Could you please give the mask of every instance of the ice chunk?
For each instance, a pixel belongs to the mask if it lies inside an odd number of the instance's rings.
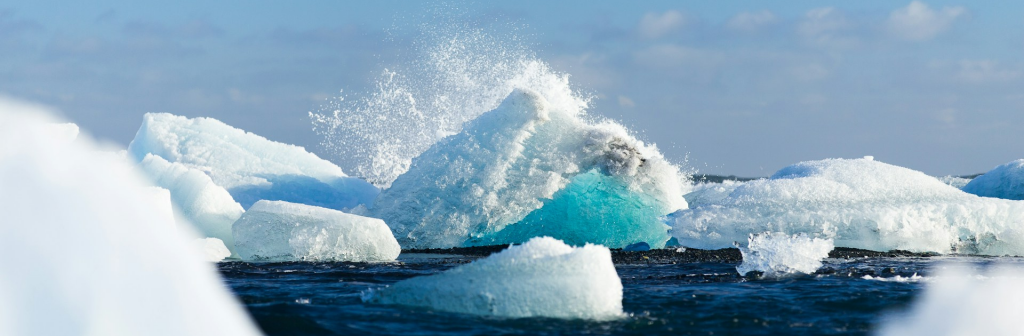
[[[1020,159],[996,167],[990,171],[972,180],[961,189],[966,192],[980,196],[991,197],[1015,200],[1024,200],[1024,159]]]
[[[144,116],[142,125],[129,147],[129,153],[138,160],[143,160],[148,153],[207,173],[216,184],[226,189],[245,209],[261,199],[286,201],[326,207],[341,210],[355,207],[361,204],[370,205],[379,192],[377,188],[360,179],[348,177],[339,167],[306,151],[301,147],[275,142],[227,125],[215,119],[205,118],[190,119],[165,113],[149,113]]]
[[[153,214],[160,218],[157,222],[166,225],[170,225],[176,223],[171,197],[169,190],[159,187],[147,187],[142,189],[147,197],[156,208],[157,212]]]
[[[622,308],[622,285],[612,262],[610,252],[606,247],[588,244],[582,247],[571,247],[556,239],[548,237],[538,237],[485,258],[438,274],[418,277],[398,282],[391,286],[368,294],[367,300],[375,303],[417,306],[452,312],[507,317],[540,317],[602,319],[611,319],[624,316]]]
[[[222,240],[215,238],[203,238],[194,240],[193,245],[208,262],[219,262],[229,257],[231,253]]]
[[[179,163],[171,163],[158,156],[147,154],[139,165],[142,170],[158,185],[171,191],[171,197],[182,215],[195,225],[198,230],[205,236],[220,239],[230,250],[233,246],[233,240],[231,232],[231,226],[244,212],[242,208],[225,189],[218,186],[207,175],[202,172]]]
[[[436,144],[414,160],[409,170],[400,176],[378,198],[371,213],[389,224],[405,248],[425,248],[520,243],[537,236],[553,236],[575,246],[593,242],[616,248],[643,241],[656,248],[662,247],[669,238],[666,227],[658,218],[686,206],[678,168],[666,162],[656,148],[645,145],[631,136],[621,126],[611,123],[591,124],[579,118],[581,111],[559,108],[532,91],[517,89],[497,108],[470,122],[461,133],[449,137]]]
[[[264,201],[254,204],[233,226],[236,250],[242,259],[248,261],[292,261],[296,260],[319,261],[348,261],[359,262],[395,260],[399,255],[401,248],[386,224],[378,219],[349,214],[331,209],[279,201]]]
[[[258,335],[259,331],[222,283],[214,269],[191,246],[190,230],[177,230],[166,212],[166,197],[163,210],[154,200],[154,189],[146,190],[143,177],[126,162],[98,157],[99,150],[84,135],[72,142],[55,140],[47,128],[49,119],[22,112],[32,108],[0,98],[0,203],[4,209],[0,227],[0,335]]]
[[[747,245],[740,248],[743,260],[741,265],[737,267],[738,274],[743,275],[753,271],[761,271],[765,277],[780,277],[799,274],[811,274],[821,267],[823,261],[834,248],[832,241],[828,239],[812,238],[802,233],[791,236],[783,233],[766,233],[750,235]]]
[[[75,140],[78,136],[79,132],[79,128],[76,124],[72,123],[52,123],[48,125],[48,127],[52,133],[52,135],[56,140],[66,142],[70,142]]]
[[[837,246],[883,251],[894,249],[917,251],[979,253],[993,255],[1024,254],[1024,202],[979,197],[965,193],[923,173],[871,160],[861,159],[831,159],[804,162],[781,169],[768,179],[749,181],[739,186],[723,199],[676,212],[667,219],[673,227],[672,233],[683,246],[710,249],[730,247],[734,242],[745,241],[750,234],[764,232],[805,233],[812,237],[832,238]]]
[[[1017,335],[1021,333],[1020,314],[1024,307],[1024,271],[1018,266],[1001,265],[983,275],[975,275],[963,267],[947,265],[929,282],[923,294],[906,315],[898,315],[893,318],[883,319],[884,323],[877,335]]]
[[[728,197],[730,193],[744,183],[739,181],[725,180],[720,183],[700,183],[695,185],[691,191],[684,196],[690,208],[707,204],[713,204],[722,200]]]
[[[948,175],[937,178],[942,182],[955,188],[962,189],[968,184],[972,181],[972,179],[955,176]]]

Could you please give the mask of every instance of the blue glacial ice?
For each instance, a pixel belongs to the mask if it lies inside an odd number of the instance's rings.
[[[1024,159],[1020,159],[998,166],[986,173],[972,180],[961,189],[966,192],[980,196],[1016,200],[1024,200]]]
[[[822,266],[822,262],[834,248],[833,243],[830,239],[812,238],[802,233],[791,235],[780,233],[767,232],[750,235],[746,246],[740,246],[742,257],[742,264],[736,267],[739,274],[745,275],[752,271],[761,271],[764,277],[774,278],[813,273]]]
[[[833,159],[803,162],[781,169],[768,179],[749,181],[738,186],[723,198],[693,206],[670,215],[666,221],[673,227],[672,233],[683,246],[699,248],[722,248],[746,241],[749,235],[769,231],[790,234],[804,233],[811,237],[833,239],[836,246],[859,248],[881,251],[896,249],[915,251],[978,253],[991,255],[1024,254],[1024,202],[979,197],[961,191],[923,173],[865,158],[861,159]]]
[[[231,233],[231,226],[242,214],[244,210],[231,196],[225,189],[215,184],[209,176],[198,170],[177,162],[169,162],[161,157],[147,153],[139,164],[140,169],[158,186],[168,190],[178,213],[184,216],[203,236],[220,239],[229,249],[233,251],[233,239]]]
[[[537,236],[551,236],[573,245],[592,243],[620,247],[643,241],[658,249],[670,238],[660,217],[687,206],[682,193],[686,186],[677,167],[667,162],[655,148],[635,139],[622,126],[609,122],[591,123],[581,119],[582,107],[580,101],[564,100],[551,103],[535,91],[517,88],[495,109],[468,123],[462,132],[444,139],[413,160],[410,168],[381,193],[370,214],[389,223],[404,248],[425,248],[520,243]]]
[[[360,179],[349,177],[337,166],[306,151],[301,147],[271,141],[259,136],[230,126],[211,118],[187,118],[164,113],[149,113],[144,116],[142,125],[128,149],[130,155],[141,162],[149,153],[178,164],[207,173],[213,182],[227,190],[235,201],[247,208],[259,200],[279,200],[319,206],[341,210],[371,204],[379,192],[377,188]]]
[[[355,262],[394,261],[400,253],[401,248],[386,224],[379,219],[360,216],[326,208],[278,201],[261,200],[252,206],[233,226],[236,250],[241,259],[248,261],[350,261]]]
[[[609,248],[588,244],[582,247],[571,247],[560,241],[549,237],[536,237],[521,245],[512,246],[503,251],[441,273],[400,281],[389,287],[367,293],[363,296],[368,302],[425,307],[449,312],[506,317],[545,317],[607,320],[624,317],[622,306],[622,285],[611,259]]]
[[[102,155],[91,140],[79,135],[75,142],[56,136],[47,128],[50,121],[32,106],[0,98],[0,197],[4,219],[0,223],[0,315],[0,335],[256,335],[260,334],[243,309],[227,290],[212,267],[190,244],[194,238],[189,228],[178,229],[169,213],[169,193],[147,186],[145,180],[129,163]]]

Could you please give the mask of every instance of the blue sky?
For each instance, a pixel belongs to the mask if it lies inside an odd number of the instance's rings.
[[[320,137],[311,131],[308,113],[339,92],[362,92],[371,87],[382,69],[405,62],[420,25],[441,15],[500,30],[511,26],[553,68],[570,74],[575,86],[596,95],[590,113],[615,118],[658,146],[674,162],[684,161],[704,172],[762,176],[795,162],[833,157],[875,156],[879,160],[937,175],[979,173],[1024,155],[1024,3],[1007,1],[978,3],[946,1],[906,2],[880,1],[732,1],[569,2],[537,1],[458,3],[305,1],[292,3],[251,1],[186,2],[142,5],[132,1],[68,2],[0,2],[0,93],[53,106],[94,135],[124,144],[132,139],[144,112],[168,112],[189,116],[209,116],[275,140],[302,145],[318,153]]]

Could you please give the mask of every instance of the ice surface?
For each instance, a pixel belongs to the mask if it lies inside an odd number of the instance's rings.
[[[1015,200],[1024,200],[1024,159],[1020,159],[996,167],[990,171],[970,181],[967,185],[963,187],[963,191],[980,196],[1001,198]]]
[[[144,116],[142,125],[129,147],[129,153],[138,160],[143,160],[148,153],[159,156],[170,162],[179,163],[208,174],[216,184],[226,189],[237,202],[246,209],[260,199],[279,200],[325,207],[341,210],[371,204],[379,192],[377,188],[362,180],[346,176],[339,167],[306,151],[301,147],[275,142],[230,126],[211,118],[187,118],[164,113],[149,113]]]
[[[690,208],[707,204],[713,204],[722,200],[728,197],[730,193],[745,182],[726,180],[720,183],[700,183],[695,185],[692,190],[684,196]]]
[[[1000,265],[980,276],[962,267],[948,265],[940,268],[940,272],[929,281],[923,295],[917,299],[910,311],[905,315],[886,319],[877,335],[1021,335],[1020,314],[1024,309],[1024,271],[1018,266]]]
[[[233,250],[233,240],[231,230],[232,225],[244,212],[240,204],[234,201],[227,191],[214,183],[205,173],[182,164],[169,162],[158,156],[147,154],[138,166],[159,186],[170,190],[170,194],[179,212],[193,224],[202,235],[219,239],[231,250]]]
[[[151,203],[156,206],[157,211],[153,214],[157,217],[161,219],[156,222],[163,224],[173,224],[177,222],[169,190],[159,187],[150,187],[143,188],[143,191]]]
[[[724,248],[745,240],[751,234],[763,232],[804,233],[811,237],[830,238],[839,246],[884,251],[895,249],[917,251],[978,253],[991,255],[1024,254],[1024,202],[979,197],[965,193],[923,173],[867,159],[829,159],[799,163],[782,169],[768,179],[749,181],[739,186],[723,199],[705,204],[700,204],[670,215],[668,221],[673,227],[672,233],[683,246],[698,248]]]
[[[751,235],[746,246],[741,246],[740,250],[743,258],[742,264],[738,266],[737,270],[742,276],[752,271],[761,271],[765,277],[782,277],[790,275],[814,273],[822,264],[822,260],[828,257],[829,252],[833,250],[833,242],[827,239],[811,238],[802,233],[794,235],[768,232],[764,233]]]
[[[60,141],[64,141],[69,142],[74,141],[78,136],[79,132],[79,128],[76,124],[72,123],[53,123],[48,126],[51,131],[54,138]]]
[[[330,209],[280,201],[264,201],[254,204],[233,226],[236,250],[242,259],[248,261],[292,261],[296,260],[319,261],[351,261],[358,262],[395,260],[399,255],[401,248],[386,224],[378,219],[349,214]]]
[[[946,184],[956,188],[961,189],[972,181],[972,179],[954,176],[944,176],[937,178],[941,181]]]
[[[188,230],[178,230],[166,212],[168,202],[165,194],[163,209],[156,202],[155,189],[146,189],[144,179],[125,161],[104,159],[89,139],[82,136],[72,142],[54,138],[47,125],[51,121],[35,114],[33,106],[0,99],[0,199],[4,217],[0,227],[0,335],[256,335],[260,333],[223,284],[214,269],[192,248]]]
[[[418,277],[398,282],[391,286],[369,294],[366,299],[375,303],[417,306],[452,312],[507,317],[551,317],[560,318],[611,319],[623,317],[622,302],[622,285],[612,262],[609,248],[590,244],[575,248],[549,237],[538,237],[485,258],[438,274]]]
[[[223,241],[216,238],[201,238],[193,241],[193,244],[208,262],[219,262],[230,256],[231,253]]]
[[[517,243],[539,236],[551,236],[573,245],[596,243],[611,247],[621,247],[642,241],[660,249],[669,238],[666,227],[658,218],[685,206],[684,187],[677,167],[666,162],[655,147],[644,145],[615,123],[592,124],[580,119],[580,105],[562,102],[554,105],[533,90],[517,89],[496,109],[470,122],[462,132],[444,139],[413,160],[412,167],[379,196],[371,214],[388,223],[405,248],[426,248]]]

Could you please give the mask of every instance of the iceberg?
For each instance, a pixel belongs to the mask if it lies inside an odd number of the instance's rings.
[[[551,104],[535,91],[517,88],[495,109],[468,123],[461,133],[447,137],[413,160],[410,168],[381,193],[369,214],[388,223],[405,248],[432,248],[521,243],[538,236],[551,236],[573,245],[592,243],[618,248],[639,242],[648,242],[653,249],[663,247],[670,237],[660,217],[687,206],[683,197],[685,185],[677,167],[667,162],[655,148],[633,138],[622,126],[609,122],[592,124],[581,119],[579,107],[571,104]]]
[[[193,241],[193,244],[204,258],[206,261],[213,262],[219,262],[232,255],[231,253],[222,240],[215,238],[201,238]]]
[[[827,239],[812,238],[802,233],[794,235],[768,232],[749,236],[747,245],[739,248],[742,255],[742,264],[737,267],[739,275],[746,275],[751,271],[761,271],[764,277],[775,278],[801,274],[811,274],[821,267],[823,259],[827,258],[834,247],[832,241]]]
[[[0,98],[0,198],[4,217],[0,226],[0,335],[260,335],[259,331],[221,281],[215,270],[191,246],[191,230],[175,228],[173,220],[167,213],[168,194],[147,187],[144,178],[127,162],[104,158],[90,139],[80,135],[74,142],[56,138],[48,128],[50,120],[31,106]]]
[[[177,210],[205,236],[219,239],[229,250],[233,250],[232,225],[244,212],[240,204],[234,201],[230,194],[224,189],[214,183],[211,178],[201,171],[189,167],[183,164],[169,162],[158,156],[147,154],[139,164],[140,169],[150,177],[156,185],[169,190]]]
[[[709,249],[724,248],[747,239],[750,234],[765,232],[804,233],[811,237],[833,239],[836,246],[883,251],[897,249],[921,252],[957,253],[976,253],[992,255],[1024,254],[1024,202],[985,198],[965,193],[923,173],[866,159],[833,159],[803,162],[781,169],[768,179],[749,181],[735,188],[725,198],[679,211],[667,217],[667,222],[673,227],[672,232],[682,246]]]
[[[880,329],[875,334],[884,336],[895,335],[1019,335],[1021,327],[1019,322],[1020,312],[1024,310],[1024,272],[1019,265],[1012,266],[1005,264],[993,266],[982,274],[966,269],[961,265],[945,265],[939,268],[939,274],[931,277],[924,291],[908,312],[886,318]]]
[[[608,320],[623,317],[622,302],[622,285],[612,262],[610,250],[605,247],[588,244],[582,247],[571,247],[556,239],[548,237],[538,237],[492,255],[438,274],[417,277],[397,282],[389,287],[366,293],[364,300],[375,303],[425,307],[449,312],[519,318],[526,317],[546,317]]]
[[[280,201],[270,201],[262,200],[253,205],[233,226],[236,250],[241,259],[248,261],[341,261],[360,262],[393,261],[400,255],[401,248],[386,224],[379,219],[365,217],[324,208]]]
[[[173,163],[179,163],[207,174],[215,184],[226,189],[243,208],[247,208],[259,200],[278,200],[319,206],[340,210],[350,209],[362,205],[370,206],[380,190],[361,179],[349,177],[337,166],[306,151],[301,147],[275,142],[230,126],[211,118],[187,118],[164,113],[148,113],[144,116],[142,125],[127,150],[137,160],[144,160],[147,154],[155,155]]]
[[[1000,198],[1014,200],[1024,200],[1024,159],[1020,159],[998,166],[986,173],[973,179],[962,188],[963,191],[979,196]]]

